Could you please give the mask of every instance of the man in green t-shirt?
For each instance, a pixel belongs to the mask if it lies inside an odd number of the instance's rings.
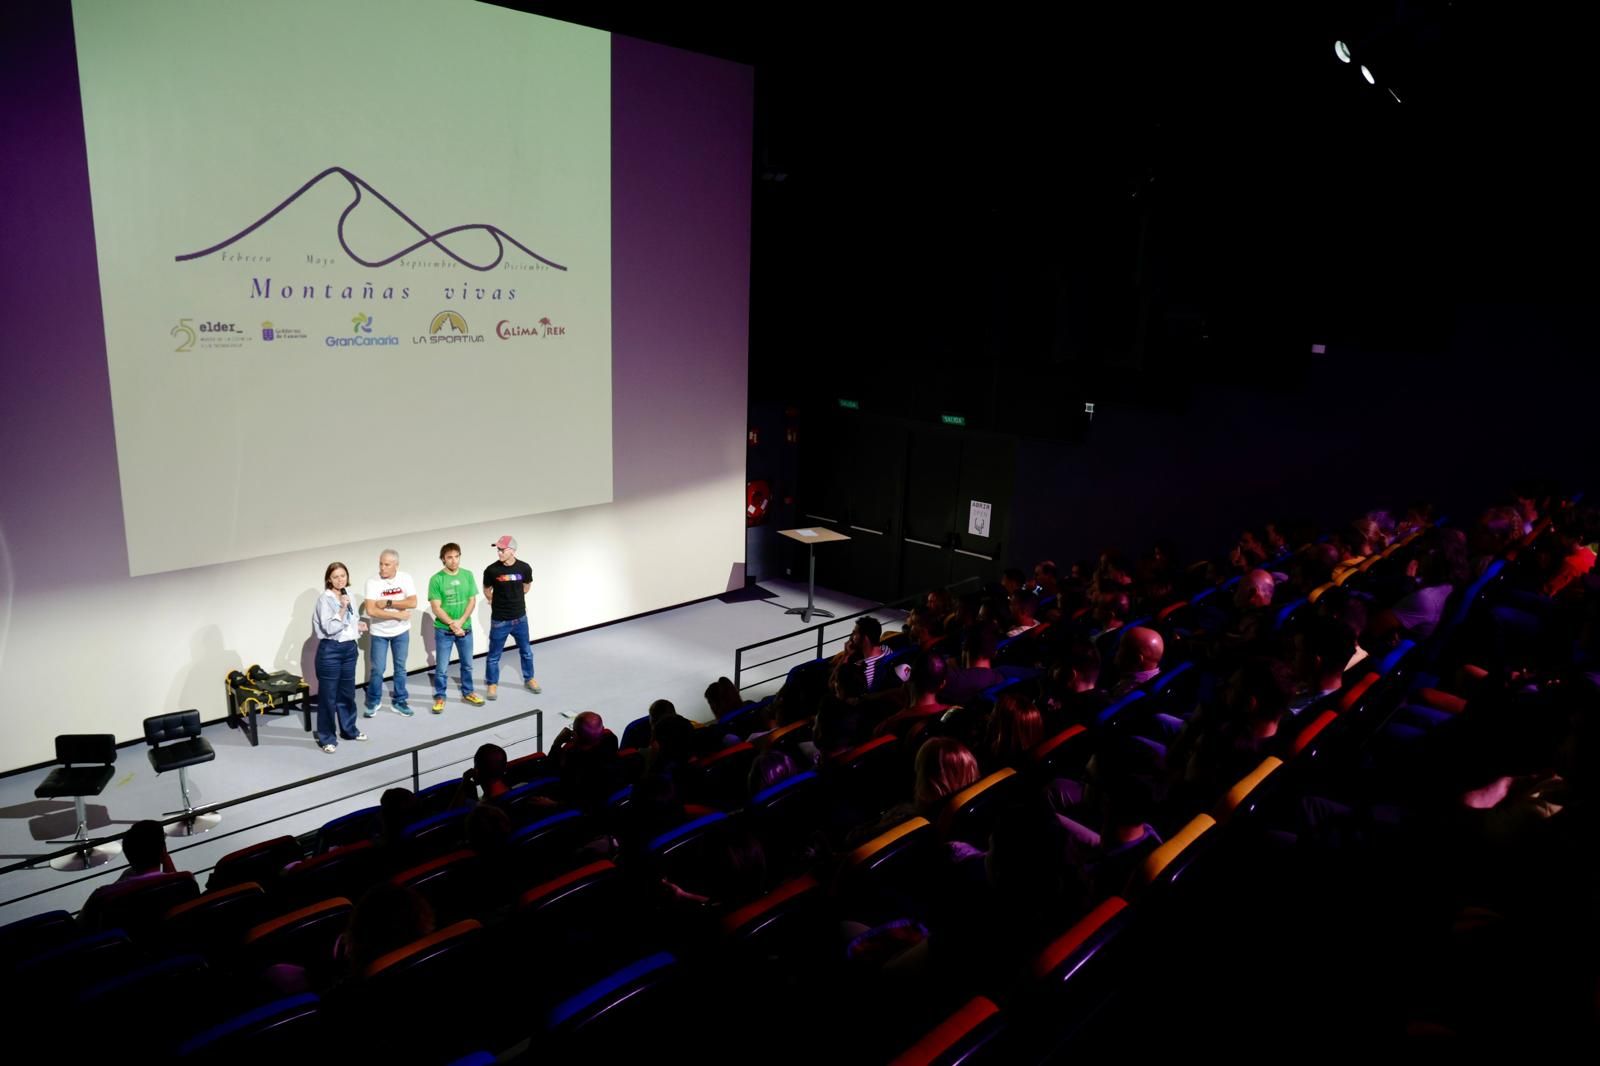
[[[452,647],[457,650],[460,663],[460,684],[463,701],[474,706],[482,706],[485,700],[474,692],[472,673],[473,644],[471,615],[477,599],[477,586],[471,572],[460,568],[461,551],[458,544],[451,542],[441,547],[440,558],[445,568],[433,575],[428,585],[428,597],[433,612],[436,655],[433,714],[444,712],[448,668]]]

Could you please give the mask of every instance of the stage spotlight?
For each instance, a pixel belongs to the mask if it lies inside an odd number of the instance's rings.
[[[1375,77],[1366,65],[1361,65],[1359,69],[1362,75],[1369,84],[1376,85]]]
[[[1350,48],[1347,43],[1342,40],[1336,40],[1335,45],[1335,54],[1340,61],[1347,64],[1352,61]]]

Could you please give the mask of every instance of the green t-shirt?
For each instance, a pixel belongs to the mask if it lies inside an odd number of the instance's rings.
[[[430,580],[428,588],[428,598],[430,603],[435,600],[440,601],[443,611],[451,617],[461,619],[463,630],[471,630],[471,617],[462,618],[467,605],[477,592],[477,586],[473,575],[465,567],[452,574],[445,570],[438,571]],[[448,630],[450,625],[435,617],[435,629]]]

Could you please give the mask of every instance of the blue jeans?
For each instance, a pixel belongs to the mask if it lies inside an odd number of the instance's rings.
[[[356,642],[323,639],[318,642],[315,661],[318,686],[316,741],[321,746],[336,744],[335,717],[337,713],[337,736],[352,740],[359,734],[355,696],[355,678],[357,659]]]
[[[492,620],[490,637],[486,660],[486,682],[490,685],[497,685],[499,680],[499,662],[508,636],[515,639],[519,651],[522,672],[525,681],[535,678],[534,659],[528,631],[527,616],[512,620]]]
[[[392,688],[394,704],[405,705],[408,699],[407,680],[405,671],[410,637],[409,629],[393,637],[370,636],[368,659],[369,670],[366,690],[365,705],[368,710],[375,710],[381,701],[383,684],[383,676],[390,650],[393,654],[394,670]]]
[[[472,674],[473,636],[471,629],[466,629],[463,635],[458,637],[450,630],[435,627],[434,632],[436,643],[436,663],[433,675],[433,689],[435,698],[443,698],[446,694],[449,661],[452,647],[457,650],[460,662],[459,676],[462,695],[468,695],[474,691]]]

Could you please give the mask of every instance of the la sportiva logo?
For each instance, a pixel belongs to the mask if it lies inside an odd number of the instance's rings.
[[[472,333],[465,318],[459,312],[447,309],[439,312],[431,319],[427,334],[414,337],[414,344],[437,344],[482,343],[485,337],[480,333]]]

